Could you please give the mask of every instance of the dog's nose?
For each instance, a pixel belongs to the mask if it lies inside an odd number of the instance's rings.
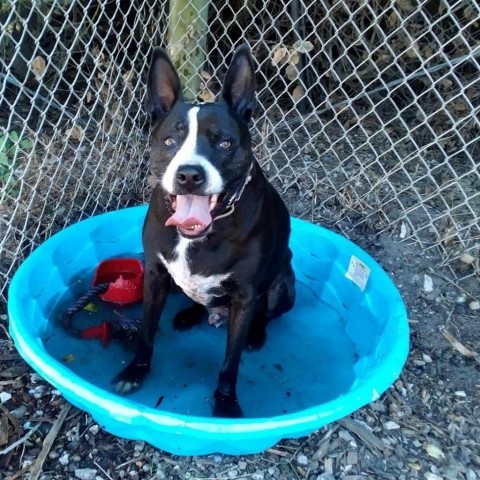
[[[178,185],[182,187],[198,187],[205,182],[205,173],[204,169],[200,166],[196,165],[184,165],[177,168],[176,180]]]

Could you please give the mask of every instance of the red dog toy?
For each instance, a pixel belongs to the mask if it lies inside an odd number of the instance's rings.
[[[141,261],[133,258],[118,258],[103,261],[97,267],[94,276],[92,289],[81,297],[74,305],[66,311],[63,321],[66,330],[75,336],[86,339],[99,339],[103,346],[107,346],[112,337],[129,342],[135,338],[138,330],[138,320],[123,318],[113,321],[106,321],[101,324],[78,331],[73,325],[73,316],[87,305],[93,297],[98,295],[104,301],[121,305],[136,303],[143,299],[143,288],[144,268]]]
[[[136,259],[128,258],[120,258],[116,259],[112,259],[101,262],[96,269],[93,281],[93,286],[105,283],[110,283],[106,292],[100,295],[101,300],[117,304],[126,305],[140,301],[143,297],[143,288],[144,268],[142,262]]]

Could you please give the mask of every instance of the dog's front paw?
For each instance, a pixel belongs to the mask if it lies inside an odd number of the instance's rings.
[[[150,371],[150,364],[140,364],[132,361],[127,367],[116,376],[112,383],[114,383],[116,392],[122,394],[127,394],[137,390]]]
[[[223,418],[239,418],[243,417],[243,413],[241,408],[238,402],[236,395],[228,395],[221,392],[217,389],[214,395],[215,401],[215,405],[213,411],[213,416]]]

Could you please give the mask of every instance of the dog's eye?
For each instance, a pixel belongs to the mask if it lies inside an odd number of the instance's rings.
[[[164,140],[164,144],[167,146],[172,146],[176,144],[176,142],[174,138],[172,137],[168,137]]]
[[[233,143],[229,140],[224,140],[219,143],[219,147],[223,149],[227,149],[231,148],[232,144]]]

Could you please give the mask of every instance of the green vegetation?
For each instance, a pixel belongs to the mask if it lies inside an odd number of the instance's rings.
[[[23,137],[21,138],[18,132],[14,130],[0,133],[0,184],[5,185],[10,184],[13,180],[16,162],[17,159],[22,152],[31,151],[33,147],[33,143],[30,139]]]

